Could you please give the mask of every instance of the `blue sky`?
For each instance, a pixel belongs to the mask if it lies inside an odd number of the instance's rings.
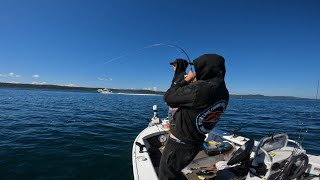
[[[205,53],[216,53],[225,57],[227,70],[226,81],[230,93],[237,94],[285,95],[314,98],[316,94],[317,81],[320,77],[320,20],[320,3],[316,0],[294,1],[256,1],[250,0],[246,1],[232,0],[223,1],[207,0],[198,1],[166,0],[157,1],[137,0],[111,0],[107,1],[99,0],[30,0],[26,1],[6,0],[0,0],[0,82],[39,83],[96,87],[123,88],[133,88],[137,89],[148,88],[165,91],[169,87],[173,74],[169,63],[172,59],[180,57],[186,58],[183,54],[172,48],[165,46],[158,46],[150,48],[143,48],[160,43],[167,43],[179,45],[187,52],[191,60]]]

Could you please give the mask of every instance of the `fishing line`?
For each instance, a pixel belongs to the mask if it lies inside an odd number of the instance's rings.
[[[317,86],[316,97],[314,103],[314,108],[313,106],[314,110],[313,113],[314,113],[316,109],[316,105],[318,94],[319,85],[319,81],[318,79]],[[303,136],[301,141],[300,144],[301,145],[304,139],[306,134],[308,131],[309,127],[308,126],[305,134],[304,132],[304,136]],[[312,118],[313,118],[312,114],[311,117]]]
[[[104,62],[104,64],[108,64],[109,63],[123,58],[133,54],[137,54],[139,52],[143,51],[145,49],[151,48],[156,46],[159,44],[155,44],[147,46],[146,46],[138,49],[132,52],[126,53],[122,55],[116,57],[108,60],[109,61]]]
[[[295,139],[293,140],[299,143],[300,138],[301,140],[301,135],[304,129],[302,129],[304,128],[299,126],[304,125],[303,123],[299,124],[299,118],[297,118],[297,129],[299,130],[298,134],[296,130],[295,135]]]
[[[314,105],[317,101],[318,93],[319,85],[319,81],[318,79],[317,87],[316,98],[314,102]]]
[[[304,130],[304,128],[302,127],[300,128],[298,127],[303,125],[307,125],[303,123],[299,124],[299,119],[297,119],[297,126],[298,128],[296,129],[299,129],[299,134],[295,139],[295,141],[299,143],[301,146],[303,142],[307,133],[308,133],[309,127],[306,127],[305,133],[304,131],[302,138],[301,135]],[[314,110],[315,112],[315,108],[317,100],[318,95],[319,83],[319,79],[317,83],[317,87],[316,96],[314,102]],[[297,133],[298,132],[295,132],[295,136]],[[312,118],[313,118],[312,114],[311,117]]]
[[[292,159],[294,155],[297,155],[303,152],[300,149],[296,148],[294,148],[291,154],[288,159],[289,159],[286,163],[281,171],[275,179],[277,180],[278,178],[282,179],[284,169],[288,166],[289,163]],[[309,128],[308,126],[300,142],[296,141],[300,144],[301,147],[302,145],[302,144],[305,138],[305,136],[308,132]],[[318,79],[317,88],[316,97],[314,103],[314,112],[316,108],[315,108],[317,100],[318,94],[319,85],[319,81]],[[299,134],[299,138],[298,140],[300,139],[300,135]]]

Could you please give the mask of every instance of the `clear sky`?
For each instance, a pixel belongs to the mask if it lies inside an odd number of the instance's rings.
[[[30,0],[0,0],[0,82],[39,83],[96,87],[121,88],[133,88],[137,89],[148,88],[165,91],[169,87],[173,74],[172,69],[169,64],[172,59],[186,56],[175,49],[165,46],[149,47],[154,44],[163,43],[171,43],[182,47],[188,54],[191,60],[205,53],[216,53],[225,57],[227,70],[226,79],[227,86],[231,94],[248,94],[285,95],[314,98],[316,94],[317,82],[320,77],[320,1],[316,0],[261,1],[249,0],[228,0],[224,1],[212,0],[161,0],[156,1],[144,0]]]

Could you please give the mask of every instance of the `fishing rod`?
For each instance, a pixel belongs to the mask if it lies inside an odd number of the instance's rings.
[[[192,71],[193,71],[192,66],[193,64],[190,59],[189,56],[185,50],[181,47],[175,44],[161,43],[158,43],[154,44],[140,48],[135,51],[131,53],[124,54],[120,56],[110,59],[103,64],[105,64],[118,60],[127,56],[131,54],[137,53],[142,51],[146,49],[160,46],[164,46],[174,48],[180,53],[183,53],[186,57],[190,66],[191,70]]]
[[[165,46],[174,48],[180,53],[182,53],[186,56],[191,69],[191,71],[193,71],[192,66],[193,64],[190,59],[188,55],[185,50],[181,47],[177,45],[173,44],[161,43],[157,43],[159,44],[154,44],[150,46],[144,47],[147,48],[148,48],[160,46]]]

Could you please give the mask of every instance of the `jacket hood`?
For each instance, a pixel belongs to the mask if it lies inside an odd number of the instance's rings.
[[[186,70],[188,66],[188,64],[187,60],[183,59],[177,59],[169,64],[174,65],[176,65],[176,69],[175,74],[185,73]]]
[[[174,76],[172,80],[171,86],[178,82],[183,80],[185,78],[186,72],[185,72],[188,65],[188,62],[186,60],[182,59],[176,59],[175,61],[170,63],[172,65],[176,65],[176,69],[174,73]]]
[[[225,64],[225,60],[222,56],[215,54],[205,54],[197,58],[193,61],[194,67],[195,67],[196,75],[197,80],[205,80],[217,78],[223,80],[224,80],[225,75],[226,71]]]

